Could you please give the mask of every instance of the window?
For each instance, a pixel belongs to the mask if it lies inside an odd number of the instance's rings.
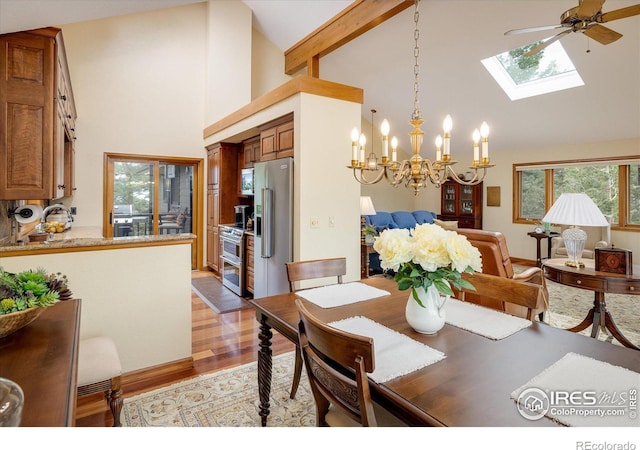
[[[514,164],[514,187],[515,199],[513,219],[515,223],[529,223],[539,221],[549,209],[553,203],[563,192],[584,192],[595,202],[605,216],[610,217],[613,225],[618,228],[640,228],[640,159],[618,158],[577,161],[562,161],[546,163]]]
[[[485,67],[511,100],[516,100],[584,85],[584,83],[560,42],[555,42],[536,54],[531,56],[523,55],[543,41],[539,41],[534,43],[499,54],[481,61]]]

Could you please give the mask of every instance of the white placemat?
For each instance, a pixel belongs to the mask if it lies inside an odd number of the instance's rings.
[[[336,284],[296,291],[296,295],[305,299],[323,308],[328,308],[346,305],[389,295],[391,294],[387,291],[370,286],[360,282],[352,282],[350,283]]]
[[[445,358],[445,354],[426,345],[412,339],[405,335],[390,329],[370,319],[360,316],[356,316],[328,324],[343,331],[373,338],[374,342],[375,366],[375,371],[368,376],[379,384],[392,379],[412,372],[441,360]]]
[[[531,325],[531,321],[475,304],[450,298],[446,301],[445,309],[446,313],[445,320],[449,324],[494,340],[499,340],[509,336]]]
[[[525,384],[511,393],[511,398],[517,402],[522,415],[532,420],[538,420],[544,416],[565,425],[574,426],[605,426],[609,427],[632,426],[640,426],[637,398],[640,387],[640,374],[630,370],[575,353],[567,353],[565,356]],[[571,397],[567,398],[567,392]]]

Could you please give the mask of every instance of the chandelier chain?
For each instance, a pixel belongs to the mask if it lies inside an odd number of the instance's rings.
[[[414,46],[414,61],[415,59],[414,68],[414,111],[411,119],[417,119],[421,118],[421,114],[419,104],[419,64],[418,60],[419,56],[419,38],[420,34],[418,25],[419,19],[419,12],[418,8],[420,0],[415,0],[415,4],[414,21],[415,25],[414,36],[415,45]]]
[[[371,108],[371,154],[366,158],[364,133],[359,135],[356,127],[351,132],[352,151],[351,164],[347,167],[353,170],[353,176],[360,184],[373,185],[384,179],[394,187],[402,185],[408,188],[413,188],[415,196],[430,183],[438,187],[450,179],[460,184],[469,186],[481,183],[484,179],[488,169],[495,167],[490,162],[488,155],[488,140],[489,128],[485,121],[479,129],[474,130],[474,155],[470,171],[461,176],[453,167],[457,162],[451,158],[450,147],[452,120],[448,114],[443,123],[444,137],[439,136],[436,140],[436,158],[432,160],[421,156],[420,151],[425,133],[419,128],[424,122],[421,116],[419,100],[420,93],[419,82],[420,67],[419,62],[420,51],[419,46],[420,31],[419,26],[419,0],[414,0],[415,5],[414,18],[414,109],[409,122],[413,129],[409,134],[411,143],[412,156],[408,159],[397,160],[397,148],[398,142],[395,136],[391,139],[391,159],[388,153],[388,143],[389,124],[386,119],[381,124],[382,144],[382,159],[379,164],[373,148],[374,125],[376,110]],[[480,157],[479,148],[480,138],[482,138],[482,157]],[[358,136],[360,144],[358,155]]]

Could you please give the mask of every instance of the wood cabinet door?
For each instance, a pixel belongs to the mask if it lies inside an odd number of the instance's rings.
[[[209,187],[215,189],[219,188],[220,175],[219,152],[219,148],[214,148],[207,151],[207,183]]]
[[[276,143],[276,128],[273,128],[262,131],[260,137],[260,160],[264,161],[276,159],[277,146]]]
[[[293,157],[294,139],[293,126],[293,122],[288,122],[282,125],[281,125],[276,128],[276,138],[277,154],[277,158]]]
[[[26,33],[17,33],[0,37],[0,56],[2,71],[0,78],[0,155],[0,199],[17,200],[35,199],[40,200],[53,198],[54,146],[54,72],[55,68],[53,39]]]

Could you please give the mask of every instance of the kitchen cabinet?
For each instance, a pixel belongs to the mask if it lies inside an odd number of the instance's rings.
[[[260,161],[264,161],[294,156],[294,130],[293,115],[289,114],[280,118],[270,122],[260,127]]]
[[[241,168],[253,168],[255,163],[260,161],[260,136],[256,136],[252,138],[242,142],[243,147],[242,152],[242,164]]]
[[[441,187],[441,213],[438,217],[442,220],[451,221],[457,221],[460,228],[469,228],[482,229],[482,216],[483,208],[482,201],[483,183],[471,186],[460,184],[454,181],[448,180]]]
[[[207,204],[207,266],[215,272],[219,272],[220,266],[219,260],[220,252],[219,232],[218,225],[223,224],[229,224],[234,223],[235,219],[234,205],[238,204],[238,153],[241,145],[226,143],[216,143],[207,147],[207,171],[208,175]]]
[[[61,30],[56,28],[45,28],[34,30],[0,35],[0,92],[0,200],[46,200],[71,195],[73,191],[73,167],[76,112],[64,47],[64,43]]]
[[[254,292],[254,235],[247,232],[245,242],[246,247],[245,250],[245,262],[246,260],[245,268],[246,272],[245,276],[246,282],[246,289],[252,296]]]

